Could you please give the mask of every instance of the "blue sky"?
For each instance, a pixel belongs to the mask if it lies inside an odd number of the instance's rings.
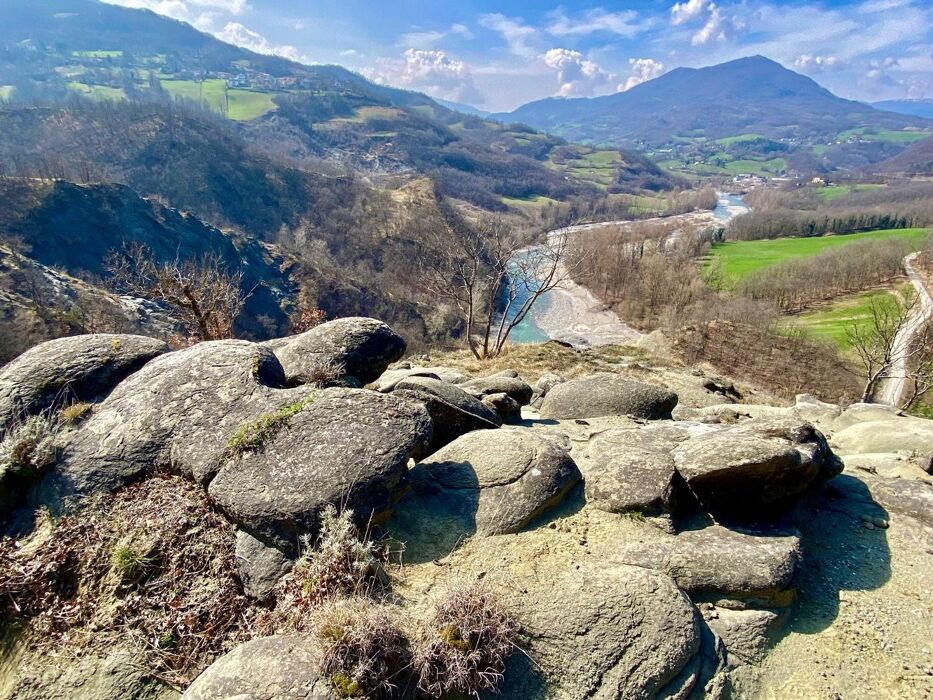
[[[933,4],[925,0],[870,0],[785,3],[778,0],[705,0],[618,2],[462,1],[454,3],[413,1],[369,2],[362,0],[106,0],[115,4],[145,8],[189,22],[223,39],[262,52],[280,54],[310,63],[338,63],[386,84],[422,91],[437,97],[466,102],[491,111],[507,110],[529,101],[550,96],[593,96],[624,90],[678,66],[702,66],[759,53],[812,77],[841,96],[869,101],[908,97],[933,97]]]

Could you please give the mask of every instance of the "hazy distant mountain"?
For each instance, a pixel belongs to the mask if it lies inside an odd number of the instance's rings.
[[[774,139],[831,139],[846,130],[865,126],[898,130],[908,126],[930,124],[919,118],[882,112],[862,103],[839,98],[809,78],[789,70],[764,56],[754,56],[700,69],[680,68],[624,92],[597,98],[562,99],[552,98],[529,103],[510,113],[492,116],[503,121],[523,123],[576,141],[624,146],[639,143],[654,145],[666,143],[675,137],[716,139],[742,134],[755,133]]]
[[[434,101],[447,108],[464,114],[485,118],[489,116],[491,112],[479,109],[469,104],[435,98]]]
[[[933,99],[907,99],[903,100],[889,100],[872,103],[872,106],[878,109],[909,115],[933,119]]]

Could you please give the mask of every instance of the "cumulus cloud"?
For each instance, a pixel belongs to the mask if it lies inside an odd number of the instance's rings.
[[[557,71],[559,84],[558,95],[565,97],[593,95],[597,89],[605,85],[613,80],[613,75],[600,67],[597,63],[584,57],[580,52],[563,48],[555,48],[546,52],[541,58],[548,67]]]
[[[624,84],[619,84],[619,91],[629,90],[637,85],[660,76],[665,72],[666,68],[663,63],[650,58],[630,58],[629,63],[631,67],[630,75],[626,80]]]
[[[713,4],[708,0],[689,0],[686,2],[677,2],[671,9],[672,24],[677,25],[684,24],[692,21],[707,13],[709,4]]]
[[[801,54],[794,61],[795,68],[804,72],[811,73],[816,73],[834,69],[840,66],[840,61],[838,57],[831,55]]]
[[[523,23],[519,20],[509,18],[499,13],[481,15],[480,24],[484,27],[500,34],[506,42],[511,53],[521,57],[531,58],[535,56],[535,50],[531,47],[531,43],[538,34],[536,29]]]
[[[727,39],[731,32],[740,28],[738,21],[734,18],[727,17],[721,8],[711,0],[688,0],[684,2],[679,2],[671,7],[671,24],[676,25],[684,25],[700,21],[704,24],[691,36],[691,44],[695,46],[703,45],[713,40],[720,41]]]
[[[214,35],[221,40],[245,48],[260,54],[275,55],[295,61],[307,61],[300,53],[296,47],[288,45],[274,45],[262,35],[237,22],[228,22],[223,29]]]
[[[868,69],[865,74],[865,77],[873,81],[884,81],[889,80],[889,70],[899,67],[899,61],[892,57],[888,57],[880,60],[873,60],[868,63]]]
[[[647,27],[647,23],[640,21],[638,13],[633,10],[627,10],[616,12],[609,12],[601,8],[586,11],[582,16],[571,18],[560,11],[553,14],[551,23],[547,27],[547,31],[556,37],[587,35],[598,32],[606,32],[629,38],[634,37]]]
[[[107,3],[137,9],[144,9],[185,21],[190,21],[198,16],[204,10],[210,10],[224,12],[235,15],[240,15],[251,8],[246,0],[103,0]]]
[[[466,25],[459,23],[455,23],[445,30],[432,30],[414,31],[404,34],[400,37],[399,44],[410,47],[419,48],[428,48],[449,37],[454,36],[459,36],[466,39],[470,39],[474,36],[472,32]]]
[[[485,100],[474,84],[473,76],[468,65],[462,61],[451,58],[443,51],[408,48],[398,60],[382,59],[377,66],[362,70],[365,76],[377,82],[418,90],[439,98],[481,105]]]

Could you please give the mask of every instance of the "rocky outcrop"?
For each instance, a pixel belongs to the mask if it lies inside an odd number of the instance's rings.
[[[503,393],[484,395],[481,400],[485,406],[496,413],[503,423],[518,423],[522,421],[521,406],[517,401],[507,394]]]
[[[417,465],[410,473],[411,489],[399,503],[396,514],[389,528],[397,539],[406,541],[409,554],[423,557],[426,550],[448,553],[462,537],[474,535],[484,536],[517,532],[560,502],[582,478],[577,466],[565,450],[547,438],[531,432],[504,429],[469,433],[459,438]]]
[[[291,570],[293,562],[278,549],[267,545],[246,532],[238,531],[236,542],[236,551],[237,567],[245,594],[260,601],[265,601],[270,597],[278,580]]]
[[[341,375],[355,378],[364,385],[379,378],[391,363],[396,361],[404,354],[406,347],[405,341],[386,324],[371,318],[342,318],[319,325],[299,335],[267,342],[281,363],[290,386],[316,382],[321,370],[328,367],[341,368]]]
[[[795,595],[794,583],[801,557],[799,533],[781,530],[761,531],[731,529],[720,526],[711,526],[698,530],[687,531],[639,546],[624,548],[620,558],[623,563],[647,567],[668,573],[694,600],[724,603],[729,607],[785,607],[793,602]]]
[[[491,409],[456,385],[428,377],[414,376],[397,383],[394,390],[395,394],[418,402],[425,406],[432,420],[434,431],[429,451],[433,452],[466,433],[477,430],[498,428],[502,422],[501,417]]]
[[[612,373],[599,373],[555,385],[547,394],[539,411],[543,418],[567,419],[572,418],[586,418],[616,415],[626,415],[647,419],[671,418],[671,412],[677,404],[677,395],[660,387],[626,379]]]
[[[21,418],[78,401],[95,401],[105,396],[120,382],[154,358],[168,350],[164,342],[143,336],[127,335],[95,334],[62,338],[45,342],[25,352],[0,370],[0,430]]]
[[[485,396],[503,393],[508,395],[521,406],[528,405],[531,400],[533,393],[532,387],[518,377],[512,377],[501,374],[469,380],[461,385],[463,389],[480,399]]]
[[[247,447],[238,450],[230,443],[219,472],[209,485],[208,494],[231,519],[255,537],[295,557],[302,534],[316,535],[322,510],[329,505],[351,508],[361,525],[386,519],[401,488],[410,456],[423,452],[431,437],[431,422],[423,406],[399,397],[363,390],[333,388],[314,392],[291,410],[278,429],[268,427],[280,414],[268,414],[243,423],[236,434],[243,437]]]
[[[748,421],[692,438],[680,444],[672,453],[676,469],[702,504],[712,511],[722,513],[760,513],[760,509],[779,505],[814,488],[841,472],[843,464],[830,449],[824,437],[810,425],[793,419],[764,419]]]
[[[920,480],[901,478],[872,480],[869,484],[871,494],[889,511],[898,515],[908,516],[929,527],[933,527],[933,484]]]
[[[335,700],[330,684],[318,673],[320,654],[309,638],[295,635],[276,635],[250,641],[235,648],[208,667],[183,694],[182,700],[230,700],[234,699],[265,700]]]
[[[833,434],[832,441],[835,448],[842,454],[875,453],[883,453],[901,451],[910,451],[927,455],[933,454],[933,421],[919,418],[895,417],[891,415],[891,419],[857,422]],[[851,419],[844,414],[840,418]]]
[[[637,567],[584,562],[552,575],[524,582],[521,589],[507,599],[511,609],[516,610],[528,640],[527,653],[534,665],[522,655],[514,655],[504,677],[503,696],[513,698],[557,697],[569,700],[686,697],[697,683],[698,658],[701,646],[701,623],[695,607],[668,576]]]

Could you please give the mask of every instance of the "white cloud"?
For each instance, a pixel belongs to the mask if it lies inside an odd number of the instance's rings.
[[[837,68],[841,66],[839,58],[833,55],[800,54],[795,60],[794,63],[795,68],[804,72],[811,73],[816,73]]]
[[[692,36],[691,41],[692,45],[702,45],[707,43],[712,40],[722,41],[726,39],[728,33],[729,25],[722,12],[716,4],[711,2],[709,5],[710,12],[705,25]]]
[[[542,57],[545,64],[558,72],[559,89],[557,94],[564,97],[585,96],[591,96],[601,87],[613,80],[613,76],[593,61],[585,58],[580,52],[562,48],[555,48],[546,52]]]
[[[639,21],[639,14],[633,10],[628,10],[616,12],[609,12],[601,8],[586,11],[581,17],[571,18],[559,11],[553,14],[551,23],[547,27],[547,31],[554,36],[586,35],[598,32],[606,32],[629,38],[634,37],[646,28],[648,23]]]
[[[671,9],[671,20],[674,25],[684,24],[693,21],[706,13],[711,0],[687,0],[689,1],[676,3]]]
[[[533,27],[525,25],[522,21],[510,18],[498,13],[481,15],[480,24],[484,27],[500,34],[506,42],[511,53],[521,57],[531,58],[536,55],[536,51],[530,46],[530,42],[538,36],[538,31]]]
[[[475,86],[471,70],[465,62],[449,57],[444,51],[408,48],[399,60],[382,59],[377,66],[362,70],[365,76],[377,82],[418,90],[439,98],[482,105],[484,99]]]
[[[474,35],[466,25],[459,23],[455,23],[445,30],[435,30],[413,31],[402,35],[399,40],[399,45],[417,48],[429,48],[441,41],[452,36],[458,36],[467,39],[472,39]]]
[[[247,11],[250,7],[246,0],[103,0],[107,3],[136,9],[148,9],[154,12],[185,21],[197,16],[200,9],[205,9],[225,12],[234,15],[240,15]]]
[[[215,34],[218,39],[250,50],[261,54],[274,55],[300,62],[310,62],[304,58],[296,47],[288,45],[273,45],[262,35],[237,22],[228,22],[223,29]]]
[[[661,75],[665,72],[666,68],[664,64],[651,58],[630,58],[629,62],[631,66],[631,71],[629,76],[624,83],[619,86],[620,91],[628,90],[642,83],[655,78]]]

